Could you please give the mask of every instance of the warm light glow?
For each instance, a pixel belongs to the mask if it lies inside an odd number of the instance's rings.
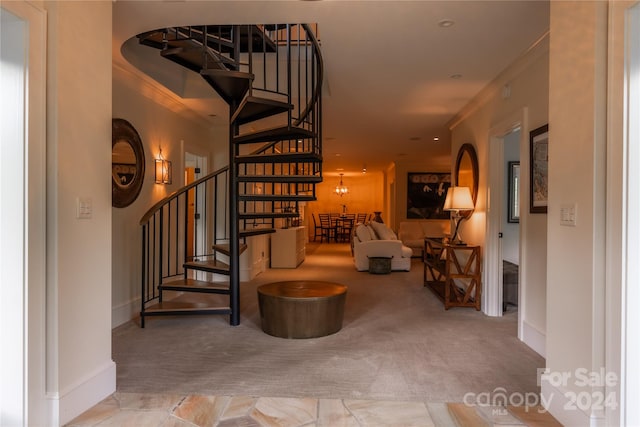
[[[335,189],[335,193],[340,196],[342,196],[346,194],[348,194],[348,189],[343,183],[342,177],[343,175],[341,172],[340,177],[340,181],[338,185],[337,185]]]
[[[449,211],[454,211],[453,218],[455,225],[454,231],[452,235],[453,239],[452,243],[457,244],[464,244],[461,239],[458,233],[459,227],[463,217],[460,213],[460,211],[467,210],[473,210],[474,206],[469,187],[453,186],[448,188],[443,209]]]
[[[162,151],[160,147],[160,152],[158,157],[155,161],[155,182],[158,184],[172,184],[172,166],[171,161],[165,160],[162,155]]]
[[[444,204],[444,210],[452,211],[467,210],[473,210],[474,207],[469,187],[452,186],[448,188],[448,189]]]

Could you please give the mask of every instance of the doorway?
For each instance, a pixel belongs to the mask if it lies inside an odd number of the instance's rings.
[[[189,190],[187,194],[188,199],[187,206],[187,234],[186,238],[187,242],[187,257],[193,257],[194,254],[202,254],[207,253],[205,248],[207,232],[202,225],[202,215],[206,214],[205,198],[203,185],[199,187]],[[189,185],[207,174],[207,158],[189,152],[185,152],[184,181],[185,185]]]
[[[518,307],[518,335],[521,340],[522,320],[523,271],[525,266],[521,265],[521,220],[520,215],[523,197],[522,180],[514,176],[511,167],[520,162],[521,149],[525,146],[521,129],[526,120],[526,108],[513,114],[506,120],[491,128],[489,136],[487,211],[483,282],[485,286],[483,301],[484,313],[490,316],[502,316],[507,311],[514,311]],[[505,265],[510,269],[506,271],[508,275],[507,289],[505,293]]]
[[[503,313],[517,311],[518,303],[519,273],[520,259],[519,255],[520,239],[519,219],[520,215],[520,203],[519,199],[520,191],[520,147],[521,129],[517,128],[502,138],[503,162],[503,177],[502,206],[499,210],[501,215],[501,230],[502,264],[503,270],[500,276],[502,280],[502,305]]]

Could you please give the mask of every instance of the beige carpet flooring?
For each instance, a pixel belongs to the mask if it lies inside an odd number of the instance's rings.
[[[239,395],[389,400],[424,400],[432,402],[462,402],[466,393],[491,393],[501,388],[508,393],[540,392],[536,382],[536,369],[544,367],[544,359],[516,338],[517,312],[510,312],[502,318],[493,318],[469,308],[455,308],[445,311],[440,301],[422,283],[423,272],[420,260],[414,258],[411,272],[394,272],[388,275],[375,275],[355,271],[348,244],[310,244],[305,262],[297,269],[272,269],[241,285],[241,325],[229,326],[228,316],[151,317],[143,330],[133,321],[113,330],[113,358],[117,365],[117,390],[123,392],[174,393],[220,395]],[[333,280],[348,286],[343,327],[338,333],[322,338],[295,340],[273,337],[261,332],[256,287],[276,280]]]

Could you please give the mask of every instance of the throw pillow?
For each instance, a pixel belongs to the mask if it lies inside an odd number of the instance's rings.
[[[385,224],[373,221],[370,224],[374,230],[378,238],[382,240],[397,240],[396,234],[388,227]]]
[[[369,241],[372,240],[370,232],[368,228],[363,224],[361,224],[357,226],[356,230],[356,234],[358,238],[361,242]]]

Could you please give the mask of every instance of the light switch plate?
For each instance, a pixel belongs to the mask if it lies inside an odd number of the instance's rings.
[[[87,197],[77,197],[76,202],[76,219],[92,219],[92,199]]]
[[[562,204],[560,207],[560,225],[569,226],[576,226],[577,212],[577,204]]]

